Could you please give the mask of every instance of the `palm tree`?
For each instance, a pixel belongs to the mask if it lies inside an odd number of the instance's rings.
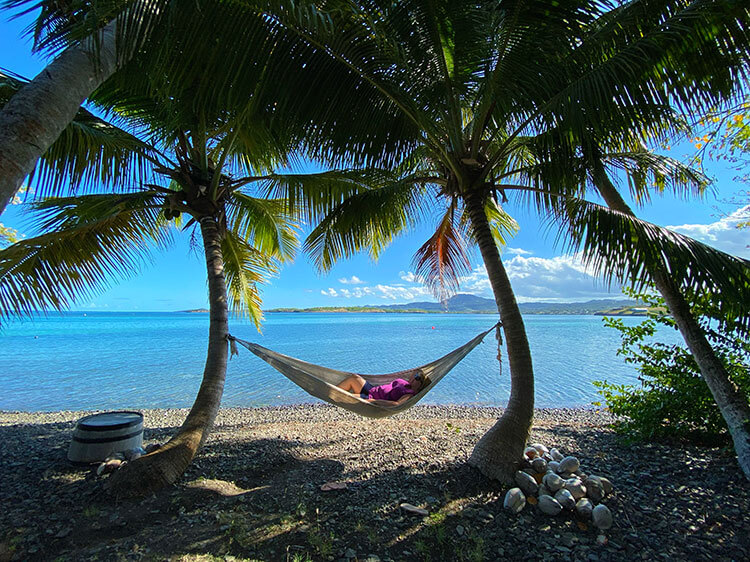
[[[746,477],[750,480],[750,406],[747,396],[733,383],[725,366],[712,347],[684,295],[684,291],[697,288],[705,293],[713,293],[720,311],[732,314],[741,311],[740,318],[745,318],[744,329],[750,328],[746,307],[750,299],[750,262],[729,256],[698,243],[679,237],[675,233],[656,230],[662,238],[687,245],[687,262],[680,251],[655,252],[650,237],[644,236],[636,224],[589,205],[587,209],[578,201],[567,208],[568,228],[572,230],[576,246],[585,248],[584,256],[604,270],[619,270],[634,283],[641,286],[650,279],[664,298],[675,323],[693,356],[726,422],[733,441],[739,464]],[[707,182],[699,174],[671,159],[650,153],[636,145],[629,151],[605,154],[598,145],[587,146],[585,164],[589,179],[610,209],[633,220],[636,215],[620,194],[607,168],[626,170],[636,201],[648,200],[648,192],[644,181],[650,176],[657,187],[670,181],[673,186],[700,193]],[[635,242],[635,248],[625,248],[615,240],[626,235]],[[638,251],[640,259],[627,254],[634,250]],[[627,266],[622,267],[622,259],[627,259]]]
[[[331,31],[304,25],[279,13],[270,16],[330,56],[320,75],[329,78],[336,67],[345,68],[376,92],[367,102],[401,114],[409,125],[405,133],[420,132],[398,159],[397,179],[371,193],[361,193],[331,214],[307,242],[322,267],[361,248],[369,247],[376,253],[395,234],[412,223],[420,212],[419,196],[433,187],[468,222],[470,234],[480,249],[503,324],[511,375],[511,399],[502,417],[476,445],[469,462],[491,477],[509,481],[521,456],[533,417],[533,367],[523,322],[488,220],[487,210],[502,204],[509,185],[526,168],[529,139],[552,140],[546,131],[561,130],[545,148],[556,164],[574,159],[583,136],[594,134],[611,137],[634,127],[645,133],[661,128],[665,107],[675,100],[686,105],[691,94],[704,104],[732,93],[733,75],[747,58],[748,43],[744,25],[750,15],[746,8],[723,2],[707,5],[678,0],[656,4],[640,0],[612,8],[599,2],[428,2],[413,0],[393,4],[341,3]],[[576,173],[563,174],[558,167],[554,186],[539,174],[534,189],[572,195],[578,191]],[[427,246],[445,248],[452,240],[446,227]],[[321,146],[329,152],[340,146],[322,139]],[[704,92],[696,85],[710,80],[712,88]],[[358,138],[359,128],[348,130],[350,139]],[[332,124],[331,136],[345,135]],[[361,127],[374,127],[363,117]],[[423,263],[440,263],[426,258]]]
[[[174,235],[170,226],[200,231],[206,258],[210,311],[208,351],[201,387],[184,424],[166,445],[128,465],[110,480],[116,494],[141,494],[155,491],[181,475],[205,440],[215,419],[222,395],[227,360],[228,310],[248,315],[258,325],[261,318],[258,284],[293,254],[296,245],[295,224],[288,200],[266,198],[270,192],[284,192],[301,214],[313,215],[361,189],[347,172],[332,172],[308,175],[276,174],[270,168],[288,163],[287,155],[294,146],[294,137],[279,127],[273,132],[262,125],[265,120],[250,105],[234,113],[224,111],[217,117],[195,109],[189,96],[158,101],[114,84],[100,88],[96,99],[107,104],[114,117],[127,115],[129,122],[147,141],[83,110],[37,164],[37,173],[46,193],[58,192],[62,184],[87,194],[44,199],[33,204],[40,234],[0,250],[0,317],[52,308],[60,310],[114,278],[132,275],[150,250],[168,245]],[[121,193],[92,193],[100,182]],[[253,196],[252,187],[261,197]]]
[[[160,13],[155,1],[138,0],[132,3],[117,7],[118,12],[112,13],[112,5],[101,14],[95,25],[102,21],[107,22],[103,27],[91,29],[94,18],[89,18],[84,23],[72,4],[55,2],[44,3],[35,29],[36,49],[58,51],[64,43],[64,48],[50,64],[3,106],[0,114],[0,215],[4,211],[38,161],[74,118],[85,99],[135,53],[153,28]],[[20,9],[27,4],[27,0],[11,0],[3,3],[5,9]],[[61,32],[69,34],[69,42],[61,42]]]

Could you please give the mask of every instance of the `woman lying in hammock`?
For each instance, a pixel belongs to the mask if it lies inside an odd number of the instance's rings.
[[[351,393],[358,394],[370,402],[392,406],[401,404],[429,385],[431,380],[418,368],[409,376],[408,380],[398,378],[387,384],[374,386],[359,375],[351,375],[336,385],[340,388]]]

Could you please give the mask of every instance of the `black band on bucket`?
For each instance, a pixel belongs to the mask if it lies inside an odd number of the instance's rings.
[[[93,444],[108,443],[122,440],[126,440],[139,435],[142,434],[142,430],[138,430],[129,434],[118,436],[111,437],[93,438],[84,438],[73,435],[72,440],[79,443],[89,444]]]

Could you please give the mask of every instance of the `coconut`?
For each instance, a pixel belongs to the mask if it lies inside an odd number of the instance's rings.
[[[558,515],[563,509],[559,502],[552,497],[547,495],[543,495],[538,498],[538,505],[540,510],[544,513],[548,515]]]
[[[569,491],[577,501],[586,495],[586,488],[582,482],[579,478],[571,478],[566,480],[565,481],[563,487]]]
[[[613,517],[611,511],[605,505],[601,504],[593,508],[592,515],[594,525],[600,529],[604,530],[608,529],[612,527],[613,521]]]
[[[575,473],[580,467],[580,462],[577,458],[572,456],[568,456],[561,460],[560,463],[558,472],[564,472]]]
[[[586,495],[595,503],[601,502],[605,495],[604,488],[602,482],[600,478],[596,476],[589,476],[586,480],[585,485],[586,491]]]
[[[514,513],[518,513],[523,510],[526,504],[526,497],[520,488],[511,488],[506,494],[504,501],[503,507]]]
[[[537,450],[538,454],[540,457],[548,453],[549,453],[549,449],[544,445],[539,443],[534,443],[536,444],[530,444],[529,446],[534,448]]]
[[[584,519],[591,519],[594,507],[593,503],[587,498],[581,498],[575,505],[575,510],[578,515],[579,516]]]
[[[550,456],[553,460],[558,462],[562,460],[563,460],[564,456],[557,448],[554,448],[549,451]]]
[[[545,473],[547,469],[547,461],[542,458],[536,458],[532,460],[532,469],[539,473]]]
[[[576,502],[575,498],[573,496],[568,490],[563,488],[559,490],[554,496],[554,499],[565,509],[572,510],[575,508]]]
[[[533,477],[526,473],[521,471],[517,471],[514,478],[516,483],[521,490],[527,495],[535,495],[538,490],[538,485],[536,481]]]
[[[564,481],[559,475],[549,472],[544,476],[543,481],[544,485],[552,492],[556,492],[563,487]]]

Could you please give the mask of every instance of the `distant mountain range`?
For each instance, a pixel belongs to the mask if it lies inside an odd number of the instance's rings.
[[[424,313],[475,313],[497,314],[497,307],[494,300],[469,294],[457,294],[449,299],[445,304],[434,302],[415,302],[404,304],[349,307],[321,307],[300,309],[296,308],[281,308],[273,309],[266,312],[354,312],[393,313],[397,312]],[[600,299],[583,302],[563,303],[544,302],[524,303],[519,304],[521,312],[525,314],[619,315],[644,315],[648,309],[637,301],[626,299],[618,299],[612,300]]]

